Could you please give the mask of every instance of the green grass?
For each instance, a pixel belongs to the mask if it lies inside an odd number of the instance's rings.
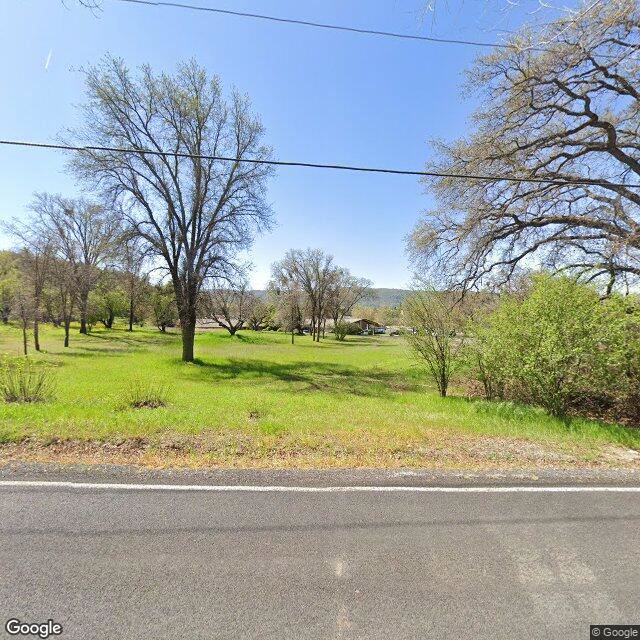
[[[138,328],[131,334],[120,328],[94,331],[89,337],[73,332],[69,349],[62,348],[63,331],[47,326],[40,337],[45,352],[31,355],[52,365],[56,380],[56,398],[48,403],[0,404],[0,442],[11,443],[29,438],[44,442],[63,440],[113,441],[145,437],[160,446],[164,442],[199,442],[200,449],[186,446],[186,452],[203,451],[215,464],[243,456],[254,461],[266,456],[279,460],[312,454],[312,463],[327,464],[334,458],[350,464],[423,464],[419,453],[424,446],[456,461],[456,449],[485,436],[522,439],[562,449],[578,447],[583,460],[596,456],[602,445],[613,444],[640,449],[640,432],[586,420],[560,421],[537,409],[510,404],[473,401],[461,397],[439,398],[424,372],[410,356],[401,337],[350,337],[341,344],[330,337],[317,345],[308,337],[297,338],[294,346],[285,334],[242,332],[234,337],[220,332],[197,334],[195,364],[181,363],[179,335]],[[132,408],[127,400],[133,387],[161,388],[166,406],[157,408]],[[14,327],[0,326],[0,354],[19,355],[21,333]]]

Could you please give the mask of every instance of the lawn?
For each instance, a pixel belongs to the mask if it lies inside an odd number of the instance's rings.
[[[123,329],[96,329],[87,337],[74,332],[70,349],[62,348],[62,330],[45,326],[41,340],[45,352],[32,356],[51,365],[56,383],[54,399],[43,404],[0,404],[0,440],[4,457],[130,461],[151,464],[262,466],[433,466],[474,467],[608,464],[616,461],[611,451],[640,447],[640,432],[586,420],[560,421],[537,409],[456,397],[441,399],[400,337],[349,337],[343,344],[330,337],[318,345],[305,335],[291,345],[289,335],[245,331],[233,337],[221,332],[199,333],[196,342],[197,363],[181,363],[179,335],[138,328],[131,334]],[[126,403],[131,388],[151,384],[166,388],[167,407],[134,409]],[[16,327],[2,326],[0,330],[0,354],[20,354],[21,334]]]

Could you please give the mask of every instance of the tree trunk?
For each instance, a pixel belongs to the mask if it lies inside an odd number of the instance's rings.
[[[133,293],[130,298],[129,311],[129,326],[128,331],[131,332],[133,331],[134,309],[134,298]]]
[[[88,298],[89,294],[88,291],[83,291],[80,296],[80,328],[79,333],[84,334],[88,333],[87,327],[88,309]]]
[[[196,317],[195,304],[191,305],[188,305],[181,315],[182,354],[182,361],[187,362],[194,362],[194,345],[195,337]]]
[[[39,325],[38,312],[36,311],[33,324],[34,343],[34,347],[36,351],[40,352],[39,331]]]
[[[28,352],[28,342],[27,329],[28,323],[24,320],[22,324],[23,334],[23,347],[24,355],[26,356]]]
[[[68,318],[65,318],[64,323],[64,333],[65,331],[64,340],[64,347],[69,347],[69,342],[70,324],[71,320],[69,316]]]
[[[440,377],[440,387],[439,392],[440,390],[440,396],[444,398],[448,395],[447,394],[448,381],[445,374],[441,372]]]

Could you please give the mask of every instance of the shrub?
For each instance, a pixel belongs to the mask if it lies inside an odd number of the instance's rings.
[[[473,337],[469,350],[470,362],[484,387],[486,398],[508,398],[540,405],[554,415],[563,416],[572,408],[586,405],[587,401],[605,403],[614,401],[616,396],[629,393],[636,383],[640,343],[632,328],[637,319],[629,310],[629,303],[619,296],[601,300],[595,289],[577,283],[570,278],[539,275],[534,278],[531,290],[523,300],[507,298],[482,322],[472,326]]]
[[[134,380],[127,392],[125,398],[126,405],[132,408],[158,408],[166,406],[168,402],[167,398],[168,392],[166,385],[159,383],[150,382],[139,380]]]
[[[355,335],[360,332],[360,327],[356,324],[343,321],[339,321],[339,322],[335,324],[334,331],[335,336],[337,341],[344,341],[347,335]]]
[[[406,315],[413,329],[405,333],[406,340],[420,362],[425,364],[442,397],[446,397],[449,384],[454,374],[460,365],[460,354],[464,348],[465,338],[459,331],[461,323],[460,309],[454,298],[446,293],[430,289],[414,292],[406,299],[404,304]]]
[[[0,363],[0,394],[4,401],[10,403],[26,403],[43,402],[54,396],[55,382],[52,371],[47,367],[41,364],[36,364],[26,358],[14,359],[4,358]]]

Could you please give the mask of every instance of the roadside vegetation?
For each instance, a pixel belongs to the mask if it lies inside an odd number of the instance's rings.
[[[35,193],[26,218],[6,225],[17,247],[0,255],[0,353],[7,353],[0,370],[0,436],[5,456],[46,449],[60,455],[78,453],[193,458],[193,464],[447,465],[602,463],[616,456],[605,447],[627,448],[627,461],[637,460],[640,447],[640,213],[638,146],[640,65],[635,57],[640,21],[637,3],[595,3],[573,18],[545,23],[541,49],[526,28],[510,44],[480,56],[469,69],[467,89],[479,98],[470,132],[457,140],[436,142],[424,182],[436,205],[419,220],[408,242],[418,284],[415,292],[393,309],[366,311],[372,282],[354,275],[320,247],[291,249],[272,265],[267,295],[251,291],[244,259],[255,237],[270,228],[275,217],[266,191],[275,165],[262,123],[245,94],[223,90],[221,80],[193,61],[178,64],[173,72],[128,68],[123,60],[108,56],[84,70],[87,99],[70,141],[69,169],[88,197]]]
[[[32,366],[45,366],[55,375],[55,395],[46,402],[0,404],[0,434],[3,458],[15,456],[60,460],[123,461],[156,464],[263,466],[437,466],[468,467],[566,465],[621,462],[610,456],[609,450],[640,449],[640,432],[583,418],[559,419],[541,409],[504,401],[496,403],[459,397],[441,398],[423,368],[417,365],[402,337],[351,336],[345,341],[327,340],[318,344],[309,336],[300,336],[292,346],[286,333],[241,331],[233,337],[219,330],[196,335],[200,356],[192,365],[181,362],[179,332],[136,327],[129,333],[123,321],[111,329],[97,328],[87,335],[78,335],[65,350],[60,339],[63,329],[46,327],[42,331],[43,350],[31,358]],[[0,326],[0,351],[14,355],[21,351],[20,327]]]

